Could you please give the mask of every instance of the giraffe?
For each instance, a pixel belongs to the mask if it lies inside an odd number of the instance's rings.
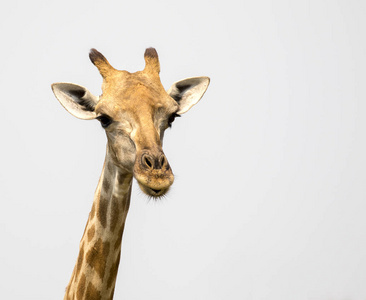
[[[132,179],[135,178],[141,190],[151,198],[159,198],[167,193],[174,180],[174,175],[162,148],[164,131],[171,126],[175,118],[186,112],[201,99],[211,80],[207,77],[194,77],[175,82],[167,92],[163,87],[159,78],[160,68],[158,54],[154,48],[147,48],[144,55],[145,67],[142,71],[131,73],[113,68],[106,58],[95,49],[91,49],[89,56],[90,60],[98,69],[103,79],[101,96],[97,97],[84,87],[76,84],[61,82],[52,84],[52,89],[56,97],[63,107],[75,117],[86,120],[97,119],[105,130],[107,138],[106,154],[101,176],[96,189],[92,206],[80,244],[78,257],[70,280],[65,293],[64,300],[75,299],[113,299],[116,280],[121,253],[122,236],[130,203]]]

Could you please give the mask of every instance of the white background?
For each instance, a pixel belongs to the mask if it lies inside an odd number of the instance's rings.
[[[174,81],[193,76],[211,76],[211,85],[201,102],[176,122],[166,135],[164,149],[176,175],[174,187],[166,199],[158,202],[148,201],[135,184],[123,242],[123,251],[114,299],[279,299],[366,299],[366,245],[365,138],[366,1],[284,1],[211,0],[203,1],[39,1],[14,0],[1,3],[0,16],[1,33],[0,64],[1,108],[0,204],[0,255],[1,299],[61,299],[75,263],[78,249],[104,159],[106,139],[98,121],[81,121],[68,114],[59,104],[51,92],[50,84],[61,80],[85,85],[96,95],[100,94],[101,77],[88,58],[89,49],[94,47],[104,54],[114,67],[134,72],[144,67],[143,53],[146,47],[155,46],[160,56],[162,81],[167,90]]]

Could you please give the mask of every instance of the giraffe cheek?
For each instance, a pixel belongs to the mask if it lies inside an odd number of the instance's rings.
[[[112,159],[115,165],[121,168],[126,170],[132,174],[136,158],[136,149],[132,141],[131,141],[127,139],[124,139],[119,141],[112,144],[110,142],[108,148],[109,148],[112,155]]]

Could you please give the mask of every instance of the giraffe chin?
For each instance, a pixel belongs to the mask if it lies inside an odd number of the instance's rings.
[[[139,186],[142,191],[148,196],[154,198],[159,198],[164,196],[168,191],[170,187],[170,186],[166,188],[156,189],[151,188],[143,184],[138,181]]]

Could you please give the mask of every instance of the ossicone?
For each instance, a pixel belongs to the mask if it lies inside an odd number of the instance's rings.
[[[93,48],[90,50],[89,57],[91,61],[98,69],[103,78],[107,77],[109,74],[115,70],[110,64],[106,58],[98,51],[95,49]]]
[[[150,73],[154,73],[159,74],[160,72],[160,65],[159,61],[158,54],[155,48],[147,48],[145,51],[144,57],[145,59],[145,67],[144,71],[146,71]]]

